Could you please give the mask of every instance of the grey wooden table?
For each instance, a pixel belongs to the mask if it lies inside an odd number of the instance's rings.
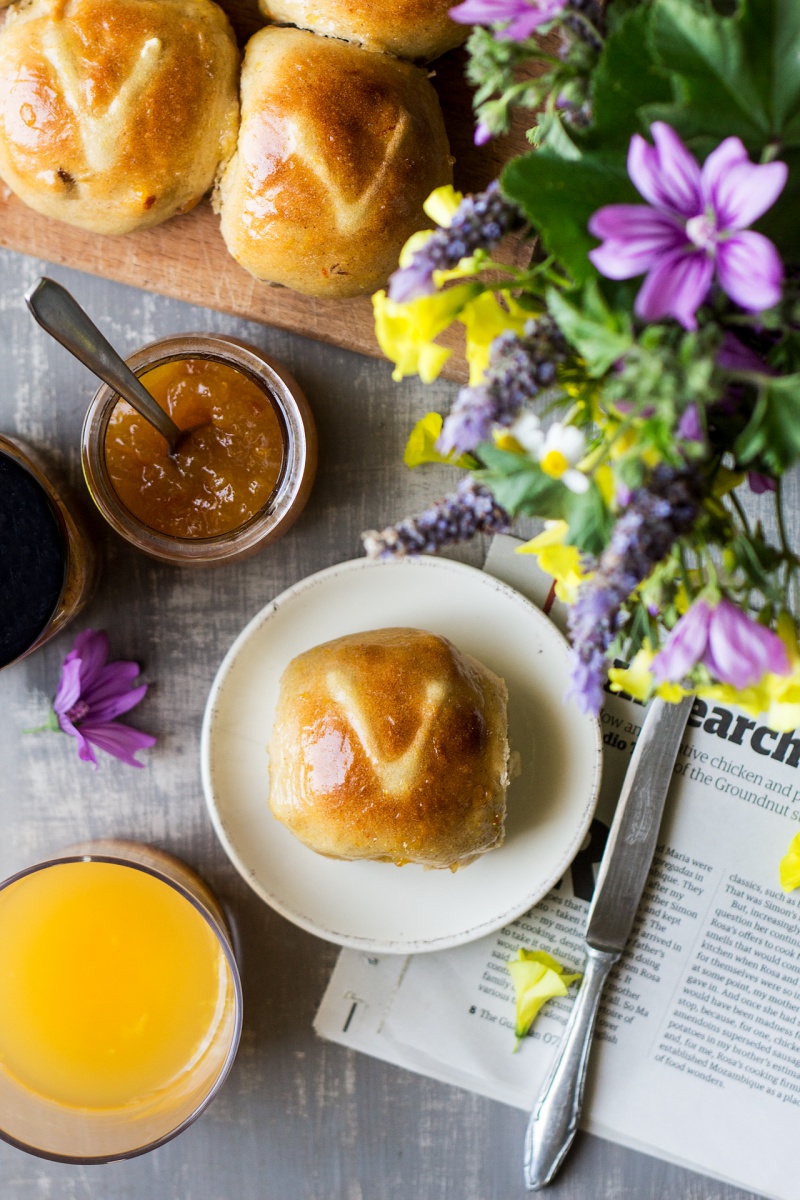
[[[453,479],[446,468],[405,470],[401,453],[411,424],[428,409],[447,405],[454,389],[447,384],[392,383],[388,365],[258,326],[0,251],[0,431],[19,434],[49,451],[79,487],[79,430],[94,385],[90,375],[34,325],[24,306],[23,293],[39,274],[49,273],[72,289],[110,339],[127,354],[157,336],[180,331],[217,330],[249,339],[285,362],[307,392],[319,425],[321,456],[317,485],[304,516],[285,539],[250,561],[198,574],[158,565],[128,547],[95,518],[91,525],[105,556],[98,593],[79,622],[41,651],[0,675],[0,878],[80,838],[118,836],[159,844],[195,866],[233,913],[241,939],[245,1005],[244,1036],[232,1074],[210,1110],[177,1140],[138,1160],[88,1168],[47,1163],[0,1143],[1,1200],[429,1200],[521,1200],[522,1113],[316,1040],[310,1025],[338,951],[293,926],[261,903],[239,879],[215,839],[201,796],[198,737],[207,692],[219,663],[238,631],[271,597],[307,574],[360,553],[359,533],[421,507]],[[144,771],[135,771],[103,756],[97,772],[78,760],[73,739],[53,734],[22,736],[21,730],[42,723],[73,633],[88,625],[109,630],[113,657],[138,659],[153,686],[131,722],[159,736]],[[585,1135],[550,1193],[552,1200],[649,1200],[746,1200],[746,1193]],[[476,545],[458,552],[465,561],[480,562],[482,547]]]

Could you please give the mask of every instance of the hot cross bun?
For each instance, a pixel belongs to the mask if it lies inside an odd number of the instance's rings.
[[[418,863],[430,868],[458,868],[502,843],[508,778],[507,692],[503,680],[442,636],[412,628],[392,628],[344,636],[299,655],[284,672],[270,747],[270,804],[273,814],[310,848],[326,856],[350,860],[373,859],[397,864]]]
[[[0,35],[0,176],[25,203],[42,213],[95,232],[117,235],[157,224],[176,213],[190,210],[212,186],[220,164],[234,150],[238,115],[238,50],[227,16],[212,0],[32,0],[13,6]]]

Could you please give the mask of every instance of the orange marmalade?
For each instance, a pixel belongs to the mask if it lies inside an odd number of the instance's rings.
[[[221,361],[201,358],[185,358],[164,363],[140,375],[143,385],[182,430],[195,428],[171,458],[163,437],[125,402],[119,400],[109,421],[105,443],[105,462],[119,500],[138,520],[158,532],[180,538],[206,538],[238,529],[265,506],[278,483],[284,456],[284,429],[268,393],[241,371]]]

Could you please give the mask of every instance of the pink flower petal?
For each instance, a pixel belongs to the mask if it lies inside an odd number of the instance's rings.
[[[773,243],[762,235],[753,231],[741,231],[719,243],[717,251],[717,272],[721,287],[728,296],[747,311],[759,312],[772,307],[780,301],[783,278],[783,268],[781,260]]]
[[[786,650],[782,642],[775,633],[756,622],[729,600],[724,599],[712,610],[707,650],[703,660],[717,679],[738,689],[742,689],[758,682],[768,670],[776,674],[787,674],[791,669]]]
[[[81,678],[81,685],[82,691],[91,686],[97,674],[107,662],[109,646],[107,635],[103,632],[87,629],[78,634],[74,641],[72,649],[65,661],[72,661],[77,658],[81,660],[82,665]]]
[[[90,707],[102,703],[110,697],[122,693],[127,693],[132,685],[134,680],[140,675],[141,671],[138,663],[120,660],[107,664],[97,676],[94,683],[89,687],[83,687],[81,697]]]
[[[157,742],[154,737],[117,722],[108,724],[82,725],[80,732],[87,741],[91,743],[129,765],[140,768],[145,766],[133,756],[137,750],[153,746]]]
[[[590,218],[589,229],[594,236],[606,239],[603,245],[589,252],[589,258],[601,273],[609,278],[626,279],[644,273],[661,258],[688,243],[683,229],[672,216],[643,205],[610,205],[599,210]]]
[[[694,252],[676,252],[660,261],[649,273],[636,298],[635,307],[636,314],[644,320],[653,321],[665,316],[672,316],[687,329],[691,330],[697,327],[695,314],[707,296],[713,278],[714,262],[701,250]]]
[[[706,650],[711,616],[711,611],[706,601],[698,599],[678,621],[670,633],[662,649],[652,661],[651,668],[656,679],[660,682],[679,682],[688,674],[700,659]]]
[[[58,720],[61,730],[65,733],[75,738],[78,743],[78,753],[79,759],[90,763],[97,767],[97,761],[94,752],[81,731],[63,714],[58,714]]]
[[[116,694],[99,703],[92,703],[84,722],[80,723],[82,728],[86,722],[92,725],[105,723],[112,720],[133,708],[143,699],[148,689],[148,685],[144,684],[139,687]]]
[[[627,165],[630,178],[642,196],[657,207],[671,211],[688,218],[702,213],[701,172],[697,162],[671,127],[662,122],[654,122],[650,129],[656,145],[651,147],[640,135],[634,135],[630,142]]]
[[[771,207],[785,186],[788,170],[785,163],[754,164],[750,161],[743,145],[738,138],[732,137],[725,140],[707,159],[702,170],[703,192],[706,205],[715,210],[718,230],[737,230],[746,228]]]
[[[59,715],[67,712],[73,707],[80,697],[80,681],[82,664],[80,659],[76,657],[70,660],[69,654],[64,662],[53,704],[54,711]]]

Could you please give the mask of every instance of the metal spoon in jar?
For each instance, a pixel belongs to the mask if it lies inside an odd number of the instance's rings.
[[[27,306],[39,325],[128,403],[163,436],[168,445],[170,455],[174,456],[195,427],[182,431],[149,393],[134,373],[112,347],[73,297],[63,286],[48,278],[40,278],[25,296]]]

